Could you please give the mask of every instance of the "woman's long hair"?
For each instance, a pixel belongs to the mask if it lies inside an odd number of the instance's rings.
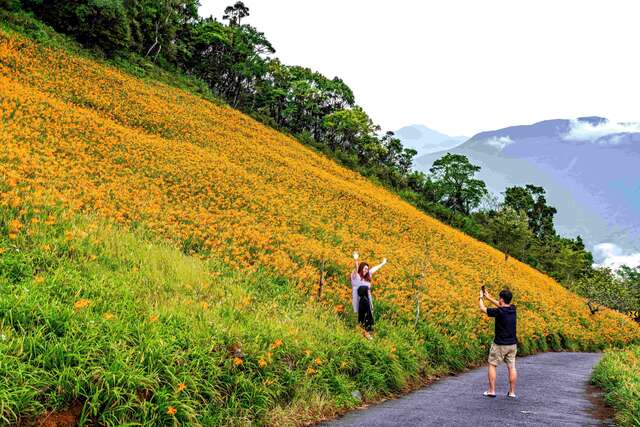
[[[371,277],[369,264],[365,262],[363,262],[359,264],[358,271],[360,278],[368,282],[371,282]],[[365,266],[369,268],[368,269],[366,275],[363,275],[363,271]]]

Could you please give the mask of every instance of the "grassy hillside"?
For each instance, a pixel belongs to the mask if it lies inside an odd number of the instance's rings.
[[[474,240],[430,218],[393,195],[317,153],[231,109],[159,83],[141,81],[112,68],[60,50],[40,46],[13,33],[0,31],[0,198],[3,208],[1,260],[24,257],[17,276],[4,277],[11,302],[0,313],[0,325],[10,331],[8,359],[1,366],[22,379],[6,382],[1,400],[6,419],[82,403],[86,416],[112,425],[131,420],[160,420],[172,405],[183,421],[237,423],[278,419],[301,421],[357,404],[349,392],[360,388],[368,399],[417,384],[420,377],[435,371],[456,370],[483,359],[492,331],[476,309],[477,289],[484,283],[494,292],[509,285],[519,308],[519,336],[523,353],[563,348],[592,350],[639,340],[640,328],[620,314],[605,309],[592,316],[583,300],[542,274]],[[385,256],[391,261],[374,279],[377,339],[369,344],[357,333],[350,309],[350,288],[346,279],[354,249],[373,262]],[[47,223],[61,227],[52,238],[75,243],[74,220],[84,214],[98,218],[94,231],[111,244],[106,252],[82,238],[79,243],[84,252],[58,253],[47,240]],[[147,250],[143,239],[118,231],[129,229],[171,242],[190,258],[162,245]],[[322,265],[328,276],[321,302],[314,301]],[[281,352],[272,377],[265,377],[262,370],[277,352]],[[54,207],[70,219],[56,219],[43,214]],[[421,320],[413,327],[416,302],[420,303]],[[59,336],[56,328],[89,334]],[[105,227],[104,219],[118,223],[121,229]],[[229,348],[242,343],[242,358]],[[71,226],[72,233],[62,239],[60,233]],[[182,391],[200,389],[187,399]],[[61,313],[60,321],[46,320]],[[129,363],[140,369],[123,370]],[[188,387],[177,393],[180,382]]]
[[[640,426],[640,346],[635,346],[624,350],[608,351],[594,370],[592,382],[604,389],[606,402],[613,406],[616,412],[616,422],[622,426]]]
[[[21,206],[0,208],[0,370],[0,425],[46,420],[59,422],[65,418],[104,425],[121,425],[128,422],[159,425],[177,422],[198,425],[245,425],[254,422],[288,425],[312,420],[358,403],[350,393],[359,389],[367,399],[418,383],[418,375],[446,371],[446,362],[433,356],[430,366],[423,364],[442,337],[432,330],[419,347],[419,334],[407,328],[381,324],[384,336],[371,343],[355,332],[354,322],[312,304],[290,290],[286,279],[261,272],[249,273],[230,269],[215,259],[204,260],[184,255],[180,250],[139,232],[134,233],[92,217],[59,214],[54,210]]]

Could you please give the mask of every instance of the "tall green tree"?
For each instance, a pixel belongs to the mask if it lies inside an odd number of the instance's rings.
[[[226,7],[224,13],[223,20],[228,20],[230,26],[240,26],[242,19],[250,15],[250,11],[248,7],[241,1],[237,1],[234,5]]]
[[[323,125],[328,145],[335,149],[348,150],[356,152],[363,162],[368,162],[376,160],[383,155],[383,150],[376,137],[376,133],[379,129],[362,108],[357,106],[353,108],[341,110],[326,115],[323,120]]]
[[[278,59],[268,61],[267,72],[257,86],[256,101],[256,110],[268,114],[278,125],[287,129],[296,134],[307,132],[317,141],[323,141],[327,129],[324,122],[326,117],[341,110],[349,109],[355,106],[353,91],[339,78],[329,79],[319,73],[304,67],[283,65]],[[335,147],[341,144],[335,142]]]
[[[0,9],[5,9],[11,11],[16,11],[20,9],[21,5],[21,1],[19,0],[0,0]]]
[[[401,176],[407,176],[411,171],[413,159],[417,153],[417,151],[413,149],[403,147],[401,143],[400,139],[396,138],[394,132],[387,132],[380,140],[384,150],[384,155],[381,161],[387,166],[398,171]]]
[[[430,169],[431,176],[438,187],[438,201],[453,211],[468,215],[472,209],[476,208],[488,193],[485,182],[475,178],[475,174],[480,171],[480,167],[470,163],[467,157],[462,155],[447,153],[446,155],[435,161]]]
[[[517,211],[508,206],[505,206],[492,217],[492,221],[488,224],[491,231],[491,239],[494,245],[505,254],[505,262],[510,255],[522,260],[526,259],[525,251],[534,237],[528,226],[528,220],[525,213],[521,211]]]
[[[529,184],[524,187],[515,186],[509,187],[505,190],[505,199],[504,204],[512,208],[517,211],[523,211],[527,215],[529,223],[529,227],[536,237],[541,238],[554,237],[556,233],[553,222],[554,217],[557,212],[556,208],[548,205],[545,196],[546,193],[544,188]]]
[[[225,25],[212,18],[205,18],[192,25],[188,33],[183,36],[184,43],[190,47],[189,51],[178,58],[179,65],[188,73],[196,75],[208,83],[215,93],[235,107],[250,110],[255,104],[254,100],[257,86],[267,73],[267,56],[276,52],[263,33],[248,25]]]

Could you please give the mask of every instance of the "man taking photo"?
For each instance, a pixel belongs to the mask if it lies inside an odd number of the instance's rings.
[[[515,390],[516,386],[517,376],[515,361],[517,349],[516,326],[516,307],[511,305],[512,297],[511,291],[505,289],[500,292],[498,301],[491,297],[483,286],[480,294],[479,303],[479,307],[481,311],[491,317],[495,318],[495,336],[489,353],[488,362],[488,389],[484,392],[484,396],[491,397],[496,397],[496,368],[498,364],[504,361],[507,365],[509,378],[509,391],[506,397],[514,399],[516,398]],[[498,308],[487,308],[484,303],[485,298]]]

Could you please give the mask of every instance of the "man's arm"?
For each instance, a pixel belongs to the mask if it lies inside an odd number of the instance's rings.
[[[479,307],[480,311],[486,314],[487,313],[487,309],[484,303],[484,299],[483,292],[482,290],[480,295],[479,302]]]
[[[499,306],[499,302],[489,295],[491,294],[487,293],[489,292],[485,290],[484,293],[485,298],[488,300],[497,307]]]

